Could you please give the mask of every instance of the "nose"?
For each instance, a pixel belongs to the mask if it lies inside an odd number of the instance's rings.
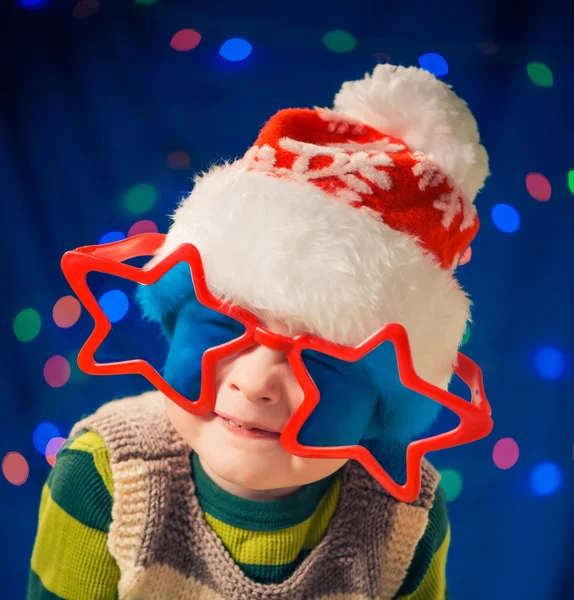
[[[234,360],[233,366],[228,378],[227,384],[232,392],[240,391],[245,398],[252,402],[261,402],[267,405],[273,405],[279,403],[282,397],[282,392],[285,388],[285,378],[289,376],[287,372],[291,370],[284,352],[278,350],[274,350],[260,344],[255,344]]]

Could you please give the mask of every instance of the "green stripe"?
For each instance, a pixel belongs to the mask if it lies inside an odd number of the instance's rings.
[[[118,565],[107,549],[107,534],[84,525],[71,516],[52,499],[46,483],[42,489],[39,517],[38,531],[31,559],[30,566],[40,578],[45,588],[51,592],[69,600],[84,600],[88,592],[95,598],[111,600],[115,594],[120,576]],[[59,468],[57,462],[54,468]]]
[[[287,579],[292,574],[311,552],[311,550],[302,550],[295,561],[284,565],[267,565],[236,563],[248,577],[258,583],[267,584],[276,584],[281,583]]]
[[[300,491],[288,497],[272,501],[257,501],[245,499],[231,494],[217,486],[204,471],[195,452],[191,452],[192,474],[196,489],[196,495],[203,511],[221,521],[231,526],[252,531],[274,531],[295,526],[310,518],[315,511],[321,499],[332,484],[337,472],[330,476],[302,487]]]
[[[75,441],[82,435],[89,430],[84,429],[72,437],[67,439],[60,449],[58,453],[57,457],[58,459],[61,453],[69,451],[71,444]],[[54,476],[55,469],[52,468],[49,473],[47,478],[47,482],[50,488],[51,482]]]
[[[446,535],[448,527],[448,516],[446,506],[444,491],[440,485],[436,489],[434,501],[429,514],[429,521],[423,537],[419,541],[406,577],[397,595],[398,596],[407,596],[415,591],[421,584],[429,568],[435,553],[440,547]]]
[[[68,440],[57,455],[58,468],[51,471],[47,480],[53,500],[72,517],[89,527],[105,533],[109,533],[113,500],[94,464],[93,456],[89,452],[80,450],[71,450],[65,447],[73,440]]]
[[[30,568],[29,572],[27,592],[26,600],[66,600],[61,597],[47,590],[43,585],[40,579],[33,569]]]
[[[80,437],[84,434],[90,430],[86,429],[82,429],[82,430],[78,432],[72,437],[67,439],[60,449],[60,452],[64,450],[69,450],[70,446]]]

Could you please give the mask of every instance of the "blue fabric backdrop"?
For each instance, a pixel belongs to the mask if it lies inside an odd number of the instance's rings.
[[[73,1],[21,0],[0,8],[0,189],[2,208],[3,284],[0,376],[2,384],[0,457],[20,452],[30,473],[19,486],[12,482],[7,459],[0,477],[1,586],[3,598],[23,598],[36,524],[41,488],[51,467],[43,453],[48,422],[65,438],[73,422],[105,401],[149,388],[141,377],[89,377],[78,372],[73,360],[93,324],[85,312],[72,328],[57,327],[51,314],[58,299],[71,293],[58,264],[65,250],[98,242],[107,231],[127,232],[136,221],[152,219],[163,233],[178,199],[192,188],[192,175],[220,158],[237,158],[252,144],[262,123],[282,107],[330,106],[343,80],[360,78],[380,61],[413,66],[428,52],[445,58],[449,72],[442,76],[466,100],[477,119],[493,172],[476,200],[482,228],[472,246],[472,260],[459,270],[459,279],[474,301],[473,324],[463,351],[481,366],[494,418],[494,432],[483,441],[428,456],[445,476],[452,535],[447,574],[453,599],[475,600],[517,598],[535,600],[574,597],[574,525],[571,517],[574,431],[572,368],[574,286],[573,282],[574,160],[572,9],[557,0],[521,3],[468,0],[464,3],[334,1],[276,3],[263,2],[105,1],[77,7]],[[67,384],[51,388],[44,378],[44,363],[57,354],[73,363]],[[17,316],[28,307],[41,316],[40,332],[27,342],[19,340]],[[499,468],[495,462],[497,441],[511,437],[519,447],[519,458],[512,468]],[[248,40],[253,50],[244,60],[230,61],[218,52],[230,37]],[[184,53],[169,47],[173,34],[188,27],[201,33],[201,43]],[[525,183],[529,174],[540,173],[552,186],[548,201],[536,200]],[[344,30],[353,35],[349,48],[329,49],[323,37],[332,30]],[[128,193],[147,193],[149,210],[132,214],[123,208]],[[516,230],[496,213],[498,204],[512,207],[521,220]],[[553,75],[551,86],[540,81],[535,63],[544,63]],[[189,156],[189,168],[173,168],[173,151]],[[437,426],[451,425],[447,415]]]

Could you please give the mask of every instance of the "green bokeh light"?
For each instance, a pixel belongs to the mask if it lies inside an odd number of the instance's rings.
[[[156,4],[158,0],[134,0],[134,3],[142,5],[149,5]]]
[[[356,38],[350,33],[344,30],[332,30],[323,37],[323,42],[327,47],[330,50],[337,53],[347,53],[353,50],[357,44]]]
[[[445,498],[446,502],[450,502],[458,497],[461,491],[462,485],[462,481],[459,473],[451,469],[447,469],[439,471],[441,475],[440,484],[445,493]]]
[[[129,213],[136,214],[141,214],[147,212],[153,208],[157,200],[157,193],[156,189],[152,184],[142,183],[133,186],[127,190],[124,196],[124,207]]]
[[[538,62],[534,62],[527,65],[527,71],[530,78],[532,82],[539,86],[544,87],[551,87],[553,84],[553,76],[552,72],[548,66],[543,63]]]
[[[568,174],[568,185],[571,192],[572,193],[574,194],[574,170],[570,170]]]
[[[13,326],[15,334],[19,341],[26,342],[33,340],[39,333],[41,326],[41,318],[37,311],[30,309],[25,309],[16,316]]]
[[[467,322],[465,331],[462,339],[461,346],[466,344],[468,341],[470,337],[470,324]]]
[[[82,371],[78,366],[77,361],[79,350],[75,350],[69,354],[65,357],[70,365],[70,375],[69,382],[76,383],[82,383],[88,379],[89,375]]]

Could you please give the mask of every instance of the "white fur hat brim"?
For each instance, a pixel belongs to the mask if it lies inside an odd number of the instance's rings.
[[[192,193],[182,201],[176,211],[164,245],[150,264],[155,263],[182,243],[194,243],[201,255],[209,288],[217,297],[244,307],[261,317],[279,319],[286,323],[293,335],[304,331],[343,345],[357,345],[387,323],[399,322],[407,329],[415,368],[420,377],[447,390],[472,304],[450,271],[441,268],[437,260],[423,250],[414,237],[395,230],[374,218],[366,211],[360,211],[342,202],[338,202],[319,188],[249,170],[243,160],[211,167],[207,173],[197,176]]]

